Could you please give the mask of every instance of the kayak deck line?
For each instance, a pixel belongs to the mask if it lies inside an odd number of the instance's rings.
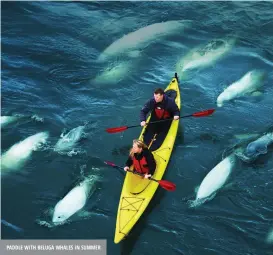
[[[165,148],[163,148],[159,150],[153,152],[154,154],[160,158],[165,162],[168,160],[165,159],[161,156],[157,154],[157,152],[168,149],[171,150],[171,148],[169,147]]]
[[[166,148],[162,148],[158,150],[154,151],[155,153],[161,151],[162,150],[166,150],[167,149],[171,150],[171,148],[169,147],[164,147]]]
[[[124,197],[122,198],[121,206],[120,210],[130,211],[135,212],[126,224],[122,227],[121,227],[119,223],[119,225],[119,232],[122,233],[121,231],[128,225],[133,218],[138,212],[142,205],[145,199],[145,198],[126,197]],[[130,198],[136,200],[134,199],[138,199],[138,201],[130,202],[129,200]],[[139,203],[139,207],[137,208],[133,205],[136,204]],[[126,204],[124,206],[124,200]],[[125,207],[130,207],[131,205],[131,208],[127,208]],[[120,223],[121,221],[118,222]]]
[[[149,186],[151,182],[151,180],[148,184],[142,191],[138,192],[129,192],[133,195],[138,195],[145,191],[148,186]],[[147,180],[149,180],[148,178]]]
[[[140,199],[139,197],[139,201],[136,201],[131,203],[125,198],[132,198],[130,197],[123,197],[123,201],[124,199],[127,203],[128,201],[128,205],[126,205],[122,207],[121,206],[121,210],[133,210],[131,209],[124,209],[128,206],[131,206],[135,208],[136,211],[138,211],[138,209],[134,207],[134,204],[139,203],[139,202],[144,200],[145,199]]]

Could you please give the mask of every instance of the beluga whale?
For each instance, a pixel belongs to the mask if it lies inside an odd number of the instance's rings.
[[[240,146],[233,151],[235,151],[235,155],[239,157],[242,160],[248,163],[249,163],[255,160],[261,155],[268,153],[268,148],[272,143],[273,145],[273,131],[268,131],[261,135],[257,139],[250,141],[245,145],[244,143]]]
[[[11,124],[17,121],[20,117],[14,116],[1,116],[0,123],[1,124],[1,128],[3,128],[9,125],[10,124]]]
[[[231,153],[219,163],[206,175],[198,189],[196,196],[196,198],[191,204],[192,207],[195,206],[202,204],[205,200],[210,198],[213,195],[225,184],[229,177],[235,165],[235,154]]]
[[[45,144],[49,136],[49,132],[40,132],[25,139],[15,144],[9,149],[1,156],[1,175],[7,173],[9,169],[10,170],[17,170],[21,168],[24,164],[30,157],[33,152],[33,151],[38,150],[41,146]]]
[[[229,101],[243,96],[249,94],[256,92],[257,92],[262,85],[265,77],[265,72],[261,70],[254,69],[254,70],[248,72],[240,79],[229,86],[218,96],[217,101],[217,105],[218,107],[222,107],[225,103]]]
[[[54,151],[59,152],[66,152],[74,148],[74,147],[84,136],[84,132],[85,126],[79,126],[75,128],[74,128],[71,130],[66,134],[62,133],[60,136],[60,138],[57,142],[54,147]]]
[[[200,45],[196,47],[191,50],[187,54],[177,61],[176,67],[176,71],[182,75],[183,72],[197,68],[204,68],[209,66],[213,64],[228,53],[232,48],[235,43],[236,39],[232,38],[227,38],[229,39],[215,39],[210,41],[205,45]]]
[[[70,217],[82,209],[85,205],[89,197],[92,195],[96,188],[96,181],[98,180],[98,176],[94,175],[90,175],[86,177],[80,182],[63,197],[55,206],[53,212],[52,218],[52,222],[56,225],[62,224],[66,222]]]
[[[131,58],[139,57],[140,51],[142,50],[151,44],[167,36],[173,35],[179,33],[185,29],[190,27],[193,21],[187,20],[170,20],[172,21],[161,22],[152,24],[141,28],[124,36],[119,39],[115,41],[102,52],[99,56],[97,60],[99,62],[103,62],[108,60],[114,57],[117,57],[122,55]]]
[[[115,84],[129,76],[129,75],[133,73],[136,68],[137,62],[130,60],[126,60],[122,61],[115,61],[111,63],[105,68],[92,80],[92,84],[96,85],[95,86],[95,87],[103,85],[109,85]]]

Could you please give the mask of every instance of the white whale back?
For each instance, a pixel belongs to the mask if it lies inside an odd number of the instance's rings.
[[[264,72],[257,70],[254,70],[247,72],[242,78],[237,81],[233,83],[228,87],[219,95],[217,99],[217,103],[218,107],[222,106],[224,102],[231,100],[244,95],[248,93],[254,92],[256,90],[262,85],[262,80],[264,76]]]
[[[97,178],[95,177],[88,177],[83,181],[81,182],[76,186],[62,199],[57,203],[54,209],[52,220],[53,223],[59,223],[63,222],[69,218],[81,209],[83,208],[90,194],[91,189],[94,188],[94,185]]]
[[[12,116],[1,116],[0,122],[1,126],[1,128],[5,127],[10,124],[16,121],[18,121],[16,120],[20,117]]]
[[[208,43],[208,44],[204,46],[202,45],[197,47],[193,49],[187,54],[178,61],[176,66],[177,72],[181,73],[187,70],[196,68],[201,67],[205,67],[209,66],[214,63],[223,56],[230,51],[233,46],[235,42],[235,39],[217,39]],[[222,42],[222,44],[213,48],[213,41],[217,42],[218,41]]]
[[[209,196],[223,186],[231,172],[232,168],[234,164],[234,156],[232,153],[231,155],[227,157],[214,167],[206,176],[203,180],[198,190],[196,197],[196,199],[201,199]]]
[[[145,47],[150,43],[157,39],[173,34],[178,31],[189,26],[190,21],[173,20],[173,21],[162,22],[160,23],[155,23],[141,28],[122,37],[114,42],[104,50],[97,60],[103,61],[112,56],[115,56],[121,53],[125,53],[126,52],[131,51]]]
[[[41,132],[39,133],[31,136],[22,141],[19,142],[14,145],[6,152],[5,152],[1,158],[1,165],[3,169],[9,168],[10,169],[16,169],[20,168],[25,161],[31,156],[32,152],[38,149],[41,145],[45,143],[49,136],[48,132]]]
[[[64,151],[72,148],[81,138],[84,130],[84,126],[79,126],[75,128],[74,128],[67,133],[66,135],[62,136],[61,137],[56,144],[54,148],[55,151]]]

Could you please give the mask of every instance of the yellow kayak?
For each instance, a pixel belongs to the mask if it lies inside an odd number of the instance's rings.
[[[116,226],[114,242],[118,243],[126,237],[143,213],[151,200],[159,184],[158,183],[129,172],[127,172],[124,182],[120,198],[116,221]],[[173,121],[167,134],[163,142],[159,148],[152,152],[156,161],[156,169],[153,178],[159,180],[161,180],[165,171],[170,158],[175,141],[179,124],[179,120]],[[175,76],[171,81],[165,90],[165,92],[173,90],[176,92],[175,102],[179,108],[181,107],[179,86],[177,74]],[[143,140],[143,134],[146,127],[144,127],[138,139]],[[149,121],[150,117],[146,120]]]

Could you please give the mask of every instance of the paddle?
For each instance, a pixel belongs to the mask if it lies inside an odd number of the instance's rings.
[[[198,112],[188,115],[180,117],[179,119],[183,118],[192,117],[203,117],[211,115],[215,110],[216,109],[210,109],[206,110]],[[141,126],[140,124],[138,125],[128,126],[124,126],[111,128],[107,128],[106,131],[106,132],[111,133],[115,133],[124,131],[130,128],[138,127]],[[169,119],[167,119],[156,121],[150,122],[147,124],[152,124],[161,122],[166,121],[173,120],[173,118]]]
[[[174,183],[164,180],[159,180],[153,179],[151,176],[149,179],[156,182],[163,188],[166,190],[170,191],[174,191],[176,189],[176,185]],[[122,169],[123,171],[123,167],[115,165],[114,163],[108,161],[104,161],[104,163],[115,168]],[[139,175],[143,177],[144,177],[144,174],[139,173],[135,171],[129,170],[127,170],[127,172],[131,172],[131,173]]]

